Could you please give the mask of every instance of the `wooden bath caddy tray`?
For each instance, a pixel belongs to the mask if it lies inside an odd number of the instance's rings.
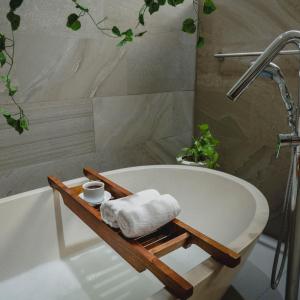
[[[193,286],[176,272],[158,258],[180,247],[186,248],[194,243],[211,255],[217,261],[222,264],[232,268],[236,266],[240,263],[240,255],[236,253],[201,233],[195,229],[177,219],[174,220],[153,233],[139,238],[129,239],[123,236],[120,230],[111,228],[103,222],[99,211],[99,207],[92,207],[78,196],[82,191],[82,186],[71,187],[67,187],[57,178],[50,176],[48,180],[51,187],[57,190],[61,193],[64,203],[73,212],[121,256],[133,267],[139,272],[149,269],[165,286],[167,290],[177,298],[182,299],[188,299],[193,293]],[[88,179],[93,180],[99,180],[105,183],[106,190],[110,192],[115,199],[131,195],[132,193],[90,168],[84,168],[83,172]]]

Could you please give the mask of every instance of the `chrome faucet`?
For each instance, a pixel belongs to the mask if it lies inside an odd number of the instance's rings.
[[[279,139],[280,145],[290,146],[292,151],[291,161],[291,165],[284,206],[286,210],[286,214],[284,218],[288,225],[284,224],[281,236],[287,236],[284,240],[286,249],[284,252],[288,252],[288,265],[285,300],[298,300],[300,267],[300,190],[299,192],[300,180],[299,174],[300,166],[300,139],[299,135],[300,129],[299,106],[298,101],[298,111],[296,111],[290,95],[284,82],[282,73],[280,71],[279,67],[271,62],[287,44],[295,44],[300,49],[300,31],[292,30],[279,35],[265,50],[239,80],[235,84],[227,94],[228,98],[233,101],[237,100],[240,95],[245,91],[258,76],[266,76],[273,79],[278,83],[283,100],[288,113],[289,124],[292,129],[292,134],[280,134]],[[272,275],[273,280],[272,287],[278,285],[278,279],[274,273],[274,268],[276,272],[282,240],[279,238]],[[279,273],[282,273],[284,262],[281,265]]]

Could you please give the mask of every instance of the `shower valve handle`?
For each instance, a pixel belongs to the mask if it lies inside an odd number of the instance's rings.
[[[278,137],[278,141],[276,149],[276,159],[277,157],[278,159],[281,148],[282,147],[287,147],[285,146],[295,147],[300,146],[300,138],[299,136],[292,133],[288,134],[279,134]]]
[[[279,142],[281,146],[299,146],[300,144],[300,138],[299,136],[292,133],[290,134],[279,134],[278,137],[278,142]]]

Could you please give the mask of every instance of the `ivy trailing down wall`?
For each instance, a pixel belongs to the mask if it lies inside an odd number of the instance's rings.
[[[104,35],[117,39],[116,46],[122,47],[128,43],[133,42],[135,38],[140,38],[147,33],[145,18],[146,14],[152,15],[159,12],[160,8],[163,6],[175,7],[181,4],[185,1],[192,1],[195,11],[195,15],[183,21],[181,30],[189,34],[193,34],[197,31],[198,17],[198,0],[144,0],[143,4],[137,14],[137,25],[133,28],[120,29],[117,25],[110,26],[108,17],[98,20],[92,13],[92,9],[87,7],[77,0],[68,0],[74,2],[74,12],[67,17],[66,26],[74,31],[81,30],[81,18],[89,18],[93,25]],[[6,16],[10,26],[10,33],[7,34],[0,32],[0,61],[1,73],[0,80],[6,89],[7,95],[16,107],[16,112],[9,112],[0,106],[0,113],[6,120],[7,124],[14,128],[20,134],[29,129],[29,121],[21,105],[16,100],[17,87],[13,83],[11,76],[11,72],[13,68],[15,60],[15,37],[14,32],[19,28],[21,21],[21,16],[17,14],[17,11],[23,3],[23,0],[10,0],[9,5],[9,10]],[[203,0],[203,14],[210,14],[217,8],[212,0]],[[204,46],[204,38],[200,35],[197,40],[197,48]]]

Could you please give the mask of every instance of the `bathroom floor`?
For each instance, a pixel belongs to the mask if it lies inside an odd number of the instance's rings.
[[[277,290],[272,290],[270,286],[270,279],[276,243],[274,239],[262,235],[245,265],[234,281],[231,288],[223,298],[222,300],[283,300],[284,298],[286,277],[286,269]],[[297,299],[300,300],[300,294]]]

